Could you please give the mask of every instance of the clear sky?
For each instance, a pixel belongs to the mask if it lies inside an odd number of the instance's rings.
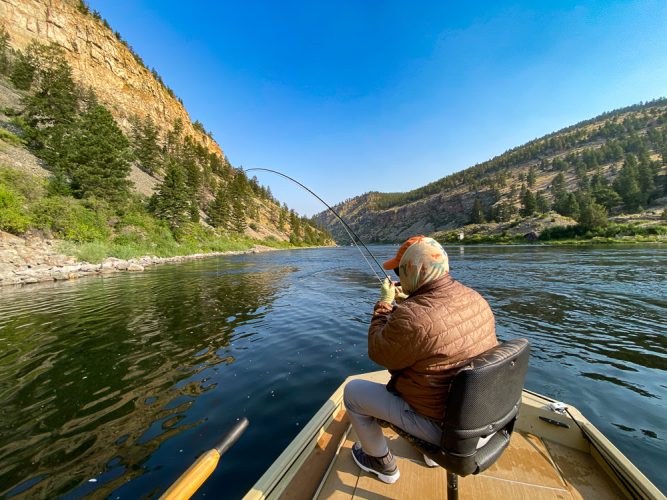
[[[98,10],[182,99],[194,122],[197,118],[212,132],[234,166],[273,168],[296,178],[332,204],[368,191],[407,191],[487,159],[524,142],[616,108],[667,95],[667,3],[663,0],[629,1],[432,1],[349,0],[323,1],[275,1],[89,0],[90,7]],[[260,183],[270,186],[276,196],[303,215],[311,215],[323,210],[318,201],[280,177],[259,173]]]

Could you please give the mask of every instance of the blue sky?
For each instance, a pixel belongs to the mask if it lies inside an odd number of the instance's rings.
[[[332,204],[368,191],[407,191],[487,159],[532,139],[612,109],[667,95],[667,1],[485,1],[472,2],[344,1],[260,1],[90,0],[90,7],[98,10],[182,99],[193,120],[199,119],[214,136],[235,166],[273,168],[296,178]],[[280,199],[302,214],[311,215],[323,209],[317,200],[280,177],[262,173],[257,176]]]

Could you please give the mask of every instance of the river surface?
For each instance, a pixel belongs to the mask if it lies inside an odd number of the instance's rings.
[[[250,426],[197,496],[239,498],[247,491],[347,375],[381,369],[366,357],[366,333],[372,307],[379,294],[379,284],[355,248],[341,247],[216,258],[153,268],[146,272],[0,290],[0,496],[140,498],[158,495],[243,415],[250,419]],[[532,354],[526,387],[575,405],[663,491],[667,491],[667,346],[667,250],[663,246],[622,248],[524,247],[448,247],[453,276],[486,296],[496,315],[499,339],[526,337],[532,341]],[[372,246],[379,261],[393,256],[397,246]]]

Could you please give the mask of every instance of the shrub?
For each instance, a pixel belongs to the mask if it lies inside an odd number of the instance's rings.
[[[4,184],[0,184],[0,229],[15,234],[20,234],[26,231],[29,227],[31,222],[30,218],[23,213],[25,200],[22,196]]]
[[[44,193],[44,180],[35,176],[21,172],[12,168],[0,166],[0,183],[9,187],[19,195],[26,199],[28,202],[32,202],[42,197]]]
[[[0,127],[0,140],[7,143],[11,144],[15,146],[21,146],[25,144],[25,141],[13,133],[6,129]]]
[[[33,208],[34,223],[36,227],[49,231],[56,236],[62,239],[83,242],[105,239],[109,237],[110,232],[107,226],[106,214],[104,210],[94,210],[85,206],[80,200],[64,197],[49,197],[39,201]]]

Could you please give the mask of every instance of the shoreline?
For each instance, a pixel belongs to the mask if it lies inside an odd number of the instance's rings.
[[[142,272],[148,267],[170,263],[177,263],[214,257],[261,253],[275,251],[282,249],[257,244],[245,250],[234,250],[218,252],[202,253],[168,257],[146,256],[128,259],[121,259],[114,257],[107,257],[98,264],[81,261],[70,255],[58,253],[59,241],[36,238],[25,239],[0,231],[0,287],[13,286],[21,286],[38,283],[73,280],[91,276],[100,276],[123,272]]]

